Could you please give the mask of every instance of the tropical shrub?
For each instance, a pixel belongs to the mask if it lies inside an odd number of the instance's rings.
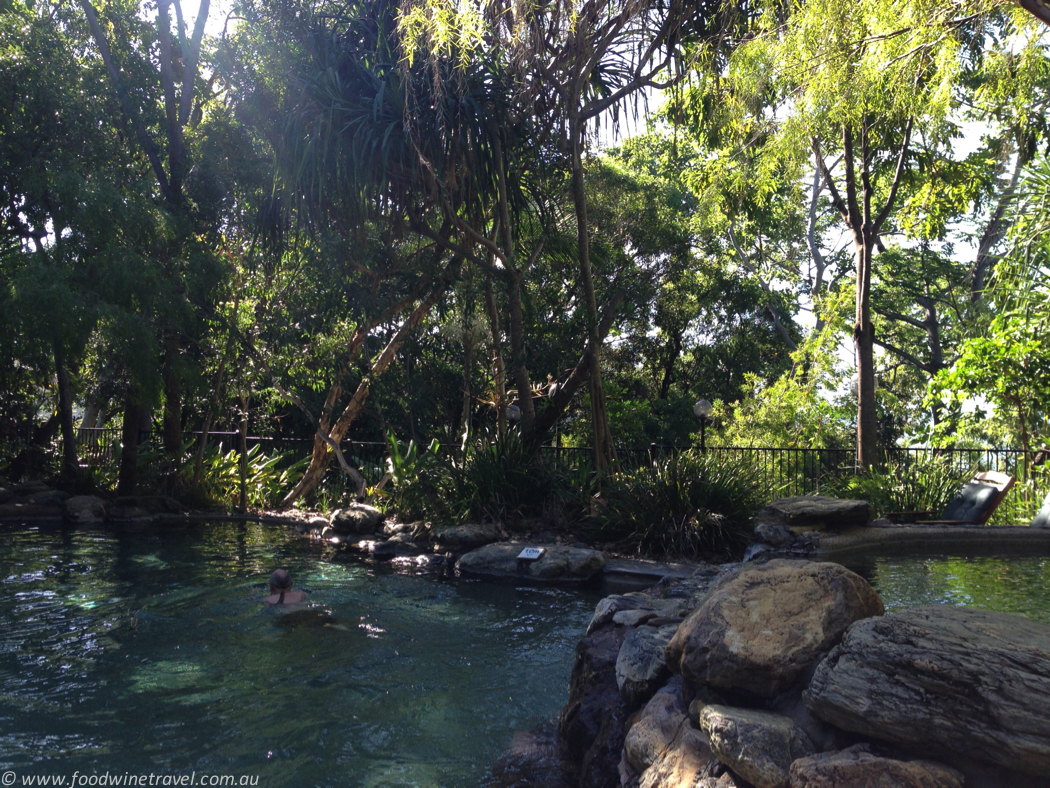
[[[944,458],[922,456],[842,478],[831,486],[822,489],[822,494],[842,498],[867,500],[874,508],[877,516],[892,512],[931,512],[935,517],[943,512],[956,493],[973,474],[975,469],[956,466]]]
[[[750,541],[753,515],[765,501],[765,493],[750,466],[739,460],[719,458],[692,449],[657,459],[651,466],[612,477],[599,505],[589,519],[589,530],[594,537],[614,544],[617,548],[644,555],[671,555],[692,558],[729,557],[739,556]]]

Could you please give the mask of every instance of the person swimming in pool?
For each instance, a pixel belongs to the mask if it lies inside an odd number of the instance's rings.
[[[264,602],[271,605],[297,604],[304,601],[305,592],[292,590],[293,581],[289,573],[283,569],[277,569],[270,575],[269,588],[270,595],[263,598]]]

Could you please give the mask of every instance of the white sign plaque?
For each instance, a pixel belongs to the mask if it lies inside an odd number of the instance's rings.
[[[520,560],[536,560],[542,557],[545,552],[544,548],[527,547],[523,549],[517,557]]]

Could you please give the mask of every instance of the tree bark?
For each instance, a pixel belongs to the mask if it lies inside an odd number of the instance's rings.
[[[179,340],[177,332],[172,331],[168,338],[168,345],[164,365],[165,398],[163,416],[163,435],[164,449],[174,470],[178,470],[182,462],[183,437],[182,420],[182,377],[178,367]]]
[[[500,347],[501,332],[498,312],[492,288],[491,277],[486,277],[485,293],[490,332],[492,368],[495,405],[497,418],[497,438],[502,438],[506,432],[506,399],[504,369]]]
[[[130,496],[134,494],[137,482],[137,462],[141,421],[143,409],[138,400],[138,393],[134,385],[130,385],[125,398],[122,432],[122,445],[118,475],[117,493],[118,497]]]
[[[79,467],[76,442],[76,434],[73,423],[71,386],[68,369],[60,343],[56,340],[54,344],[54,357],[58,387],[60,423],[63,447],[61,471],[62,478],[67,481],[75,480]]]
[[[595,471],[602,471],[615,461],[616,456],[608,421],[607,410],[601,373],[601,351],[602,339],[599,335],[599,320],[589,252],[589,226],[582,157],[583,129],[577,111],[569,121],[572,149],[572,192],[577,224],[577,236],[578,260],[581,284],[583,288],[587,313],[588,343],[590,357],[588,367],[593,449],[592,462]]]
[[[291,506],[300,498],[309,494],[318,486],[327,470],[332,453],[331,444],[339,445],[350,426],[359,414],[370,392],[372,382],[383,374],[393,360],[396,353],[445,292],[460,267],[458,258],[426,298],[420,302],[391,339],[377,359],[371,364],[368,374],[361,380],[353,396],[327,435],[327,440],[320,435],[316,435],[310,463],[301,480],[282,500],[281,505],[286,508]]]

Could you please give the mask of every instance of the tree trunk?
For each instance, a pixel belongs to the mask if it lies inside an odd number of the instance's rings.
[[[54,357],[58,387],[60,423],[63,447],[61,473],[63,480],[72,482],[76,478],[79,467],[76,442],[76,434],[73,423],[71,386],[68,370],[60,344],[56,341],[54,345]]]
[[[326,440],[319,432],[315,437],[310,464],[299,483],[286,495],[280,504],[285,508],[289,507],[302,497],[310,494],[320,482],[327,470],[332,452],[331,444],[338,446],[352,423],[359,414],[370,392],[372,382],[384,373],[392,362],[395,355],[413,330],[418,326],[444,293],[459,269],[458,258],[427,297],[413,311],[390,340],[380,355],[372,364],[366,376],[362,378],[353,396],[328,434]]]
[[[179,339],[178,333],[173,331],[169,336],[164,371],[165,397],[163,416],[163,437],[164,449],[174,471],[178,470],[182,462],[182,441],[183,437],[182,420],[182,377],[178,367]]]
[[[248,465],[247,457],[248,451],[247,443],[248,429],[248,399],[243,389],[239,392],[240,410],[240,423],[239,427],[240,437],[239,487],[239,510],[242,514],[247,512],[247,487]]]
[[[590,355],[589,364],[590,411],[593,434],[593,466],[595,471],[601,471],[613,463],[616,457],[609,426],[601,373],[601,351],[602,341],[598,334],[599,319],[589,253],[589,226],[582,159],[582,141],[583,129],[578,117],[570,119],[570,132],[572,139],[572,191],[577,223],[577,236],[580,278],[584,293],[587,312],[588,342]]]
[[[874,358],[874,329],[871,317],[870,294],[872,257],[874,250],[874,241],[862,237],[855,249],[857,264],[856,317],[854,328],[854,337],[857,359],[858,391],[857,446],[857,460],[859,468],[868,469],[877,462],[877,421],[875,401]]]
[[[506,399],[504,369],[500,347],[500,329],[499,316],[492,287],[491,277],[486,277],[485,295],[487,311],[489,319],[494,396],[497,419],[497,438],[502,438],[506,432]]]
[[[462,405],[459,435],[461,436],[459,450],[460,456],[465,458],[467,448],[469,444],[473,398],[471,390],[471,382],[474,357],[475,339],[471,327],[472,307],[464,303],[462,340],[464,353],[462,395]]]
[[[526,430],[531,428],[535,418],[535,410],[532,394],[532,389],[524,354],[524,343],[523,314],[521,296],[521,272],[513,269],[508,278],[509,321],[511,346],[511,360],[512,374],[518,393],[518,401],[521,414],[521,429]]]
[[[118,475],[117,493],[118,497],[130,496],[134,494],[137,481],[137,462],[141,421],[143,409],[138,400],[138,393],[135,386],[131,384],[125,398],[122,432],[122,445]]]

